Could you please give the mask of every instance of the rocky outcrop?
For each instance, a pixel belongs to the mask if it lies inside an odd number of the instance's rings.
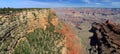
[[[51,25],[49,24],[53,24],[53,26],[57,26],[58,23],[56,18],[57,18],[54,12],[55,11],[53,11],[50,9],[27,9],[29,10],[25,10],[18,12],[12,14],[12,13],[8,15],[1,15],[2,17],[0,19],[0,54],[13,54],[14,49],[13,51],[13,49],[17,46],[20,41],[18,41],[22,39],[20,38],[25,38],[26,40],[25,35],[31,32],[34,32],[35,29],[40,28],[44,30],[46,30],[47,27]]]
[[[92,25],[92,27],[90,31],[91,32],[93,32],[93,36],[91,37],[90,38],[91,41],[90,42],[91,47],[90,52],[92,54],[120,54],[120,29],[119,25],[118,25],[114,23],[109,20],[105,21],[107,22],[102,23],[98,23],[94,22]]]

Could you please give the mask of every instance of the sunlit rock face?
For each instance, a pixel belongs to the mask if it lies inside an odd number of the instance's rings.
[[[65,48],[63,42],[65,42],[64,39],[64,35],[63,35],[60,33],[56,31],[55,33],[54,30],[58,29],[56,28],[58,25],[59,24],[58,19],[53,10],[49,9],[21,9],[23,10],[19,9],[19,10],[17,9],[13,12],[15,13],[4,14],[0,14],[0,54],[21,54],[25,53],[30,54],[36,54],[36,53],[40,54],[53,53],[51,54],[61,53],[65,53],[67,52],[63,50],[67,48]],[[44,45],[41,45],[42,44]],[[64,49],[63,48],[64,46]]]

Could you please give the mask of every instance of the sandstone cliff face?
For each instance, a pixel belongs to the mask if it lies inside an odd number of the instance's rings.
[[[37,9],[33,9],[31,10],[27,10],[20,12],[8,15],[1,15],[0,22],[0,54],[13,54],[14,50],[15,49],[18,44],[19,46],[19,42],[22,42],[19,40],[24,40],[24,38],[26,42],[26,37],[25,35],[29,33],[34,32],[35,29],[40,28],[44,30],[47,30],[45,29],[51,25],[49,24],[53,24],[53,26],[57,26],[58,24],[58,19],[55,14],[51,9],[39,9],[41,10]]]
[[[94,33],[92,37],[90,37],[91,41],[90,42],[91,47],[90,52],[92,54],[97,54],[95,53],[100,54],[120,54],[120,29],[119,25],[118,25],[114,23],[109,20],[105,21],[107,22],[101,23],[96,23],[96,22],[92,24],[92,27],[90,31]]]

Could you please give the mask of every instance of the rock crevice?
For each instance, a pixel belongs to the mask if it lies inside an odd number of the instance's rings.
[[[118,25],[114,23],[109,20],[105,21],[107,22],[102,23],[98,23],[94,22],[92,25],[92,27],[90,31],[91,33],[92,31],[93,35],[94,36],[90,37],[91,42],[90,40],[90,44],[91,46],[90,53],[92,54],[96,54],[94,53],[101,54],[112,54],[117,53],[115,54],[120,54],[120,29],[119,25]]]

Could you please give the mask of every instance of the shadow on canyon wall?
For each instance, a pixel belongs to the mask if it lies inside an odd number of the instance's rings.
[[[120,41],[119,43],[120,39],[120,27],[117,27],[119,26],[109,20],[108,20],[104,23],[98,23],[94,22],[92,25],[92,27],[89,31],[93,33],[93,37],[92,35],[89,39],[90,39],[90,44],[91,48],[89,49],[89,53],[92,54],[120,54]]]

